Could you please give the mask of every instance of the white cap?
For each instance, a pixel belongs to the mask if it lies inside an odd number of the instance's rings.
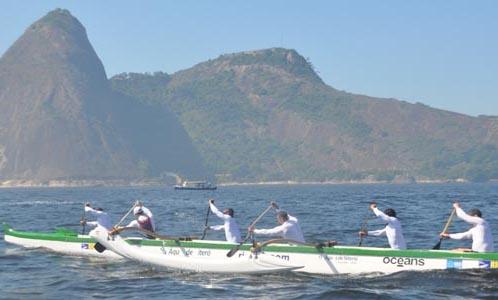
[[[143,211],[142,207],[135,207],[133,210],[133,214],[135,215],[143,213]]]

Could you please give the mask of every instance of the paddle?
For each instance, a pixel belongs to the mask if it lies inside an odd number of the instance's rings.
[[[85,233],[86,219],[85,221],[86,213],[85,206],[83,212],[81,219],[81,223],[80,221],[82,228],[81,235],[84,235]]]
[[[132,211],[136,206],[138,203],[138,201],[136,201],[132,207],[130,209],[120,220],[114,227],[116,227],[120,225]],[[101,253],[105,251],[106,250],[105,246],[104,246],[98,242],[97,242],[94,247],[97,252]]]
[[[360,232],[366,232],[366,226],[370,218],[367,216],[366,216],[360,228]],[[361,247],[362,245],[362,244],[364,237],[365,236],[360,234],[360,241],[359,239],[358,247]],[[372,205],[376,205],[375,206],[378,204],[374,201],[373,200],[370,204],[370,209],[372,209]]]
[[[208,220],[211,209],[210,208],[210,202],[208,202],[208,206],[205,220],[205,224],[203,234],[201,238],[201,240],[205,240],[204,239],[207,233],[208,227]],[[212,201],[214,204],[214,200],[211,199],[208,201]]]
[[[136,206],[137,206],[138,202],[137,200],[132,206],[130,209],[120,220],[114,227],[118,227],[126,218],[133,210]]]
[[[124,231],[137,231],[149,236],[153,237],[157,239],[164,240],[186,241],[191,241],[196,239],[199,237],[194,236],[190,236],[180,237],[161,235],[151,231],[142,228],[136,227],[118,227],[120,228],[115,228],[108,233],[111,235],[115,235],[120,233]]]
[[[250,237],[251,236],[251,232],[248,232],[244,240],[238,244],[229,251],[226,256],[228,257],[232,257],[240,248]],[[264,211],[253,221],[249,227],[251,227],[255,226],[258,221],[270,210],[273,208],[273,204],[269,204],[271,205]]]
[[[365,217],[365,218],[360,228],[360,232],[364,232],[366,231],[366,227],[367,223],[370,218],[369,217]],[[362,244],[364,237],[363,235],[360,235],[360,239],[358,245],[359,248],[360,246],[361,248]]]
[[[454,207],[450,215],[442,232],[445,233],[446,233],[450,225],[454,215],[456,211],[456,210]],[[444,238],[442,237],[440,237],[440,239],[438,243],[431,249],[435,250],[440,250],[441,244]]]

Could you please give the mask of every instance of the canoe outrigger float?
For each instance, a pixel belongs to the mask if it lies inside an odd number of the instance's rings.
[[[10,243],[28,248],[39,248],[46,249],[51,251],[68,255],[83,256],[108,258],[109,259],[122,259],[122,257],[111,251],[104,251],[100,253],[95,250],[96,241],[88,235],[82,235],[72,230],[64,228],[58,228],[52,232],[39,232],[21,231],[15,230],[6,224],[3,224],[4,237],[5,241]]]
[[[383,248],[302,244],[292,241],[279,239],[259,244],[245,244],[229,259],[226,254],[237,245],[221,241],[198,240],[184,241],[177,239],[161,239],[123,238],[119,234],[111,235],[106,230],[98,230],[93,239],[86,235],[79,235],[73,231],[63,230],[50,233],[21,232],[4,225],[5,241],[28,247],[43,247],[55,251],[68,254],[112,258],[124,257],[128,259],[156,266],[194,271],[220,273],[266,273],[288,271],[323,274],[393,273],[403,271],[418,271],[456,269],[498,269],[498,253],[473,253],[444,250],[396,250]],[[92,249],[97,241],[107,248],[102,254]]]

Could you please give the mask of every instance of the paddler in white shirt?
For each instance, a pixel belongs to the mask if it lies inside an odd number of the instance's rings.
[[[234,210],[231,208],[225,208],[223,212],[219,211],[217,207],[214,204],[214,200],[209,198],[208,202],[212,213],[224,221],[223,225],[210,226],[207,228],[216,231],[224,229],[225,233],[226,241],[234,243],[239,243],[242,241],[239,227],[234,217]]]
[[[456,214],[459,218],[468,223],[474,226],[466,232],[449,234],[449,233],[444,232],[439,235],[444,238],[448,238],[457,240],[468,239],[472,239],[472,251],[477,252],[494,252],[494,245],[493,238],[490,227],[487,221],[482,218],[482,212],[478,209],[474,209],[470,210],[468,214],[464,212],[459,203],[455,202],[453,206],[456,212]]]
[[[258,235],[279,236],[285,239],[292,240],[300,242],[305,243],[305,240],[302,232],[297,218],[289,214],[285,211],[279,209],[278,205],[274,202],[272,202],[272,207],[276,210],[277,214],[277,221],[280,225],[275,227],[271,229],[256,229],[253,225],[248,228],[249,232],[253,232],[254,234]]]
[[[401,223],[397,217],[394,209],[390,208],[387,209],[383,212],[378,209],[376,203],[371,203],[369,208],[371,209],[378,218],[388,225],[384,228],[379,230],[371,231],[359,231],[360,236],[377,236],[386,235],[390,246],[393,249],[400,249],[398,250],[406,249],[406,243],[402,231]]]
[[[91,221],[81,220],[82,225],[86,224],[92,226],[100,226],[108,230],[112,230],[112,225],[111,220],[109,216],[106,212],[104,212],[102,208],[95,208],[91,207],[90,203],[86,203],[85,206],[85,213],[88,214],[93,217],[96,218],[96,221]]]
[[[133,213],[136,219],[130,222],[127,226],[128,227],[135,227],[144,229],[153,232],[155,232],[155,227],[153,215],[151,211],[140,202],[137,202],[137,205],[133,208]]]

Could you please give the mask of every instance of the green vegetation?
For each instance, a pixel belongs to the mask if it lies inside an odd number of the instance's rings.
[[[427,106],[396,101],[387,102],[383,100],[359,96],[335,90],[323,84],[308,61],[292,50],[277,48],[222,56],[171,76],[163,73],[149,74],[122,74],[111,79],[113,89],[140,98],[142,102],[166,104],[177,116],[210,170],[215,174],[231,174],[219,177],[242,181],[279,180],[352,180],[409,181],[417,177],[429,179],[452,179],[463,178],[474,181],[482,181],[498,177],[498,151],[496,146],[483,144],[473,137],[483,134],[474,132],[466,136],[469,125],[466,120],[442,113]],[[381,104],[388,110],[375,110]]]

